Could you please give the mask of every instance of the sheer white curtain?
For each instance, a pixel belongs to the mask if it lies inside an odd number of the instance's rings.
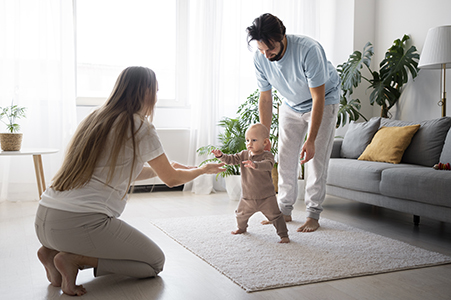
[[[47,186],[60,165],[66,146],[76,126],[75,84],[74,18],[72,1],[36,0],[0,0],[0,107],[10,106],[12,99],[16,105],[27,107],[26,118],[19,121],[23,135],[22,148],[59,148],[58,154],[42,155],[45,177]],[[21,201],[38,200],[38,195],[32,156],[0,156],[0,200]],[[0,131],[4,133],[5,127],[0,122]]]
[[[197,165],[207,157],[199,157],[196,152],[199,147],[211,144],[217,146],[217,138],[219,131],[217,124],[223,116],[235,117],[235,113],[239,105],[246,100],[247,96],[257,88],[254,72],[252,56],[255,49],[248,50],[246,27],[250,26],[255,18],[264,13],[271,13],[279,17],[284,22],[288,33],[308,35],[319,40],[321,19],[317,1],[313,0],[229,0],[225,1],[197,0],[189,0],[190,20],[188,30],[188,67],[189,101],[191,105],[191,141],[188,148],[190,163]],[[222,186],[215,179],[214,175],[200,177],[184,189],[199,194],[207,194]]]

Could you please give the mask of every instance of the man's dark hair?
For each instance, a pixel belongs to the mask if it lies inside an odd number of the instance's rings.
[[[247,27],[248,39],[248,44],[250,47],[250,42],[254,40],[262,42],[270,48],[274,47],[273,43],[282,41],[285,35],[286,29],[281,20],[275,16],[269,13],[265,13],[254,20],[251,26]]]

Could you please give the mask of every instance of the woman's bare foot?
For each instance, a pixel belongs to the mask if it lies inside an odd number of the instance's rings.
[[[281,243],[290,243],[290,239],[288,237],[284,237],[278,242]]]
[[[318,220],[311,218],[308,217],[305,223],[297,229],[297,232],[312,232],[317,230],[320,226]]]
[[[283,215],[283,216],[285,220],[285,222],[291,222],[292,220],[292,219],[291,215]],[[266,225],[273,224],[273,222],[266,220],[262,221],[261,222],[262,225]]]
[[[62,276],[62,280],[61,287],[64,293],[68,295],[80,296],[85,294],[87,292],[85,288],[81,285],[76,286],[76,278],[78,274],[78,270],[88,266],[96,267],[97,263],[94,265],[88,260],[94,258],[90,258],[65,252],[61,252],[55,256],[54,261],[55,266]]]
[[[55,250],[47,248],[43,246],[38,250],[37,255],[39,259],[44,266],[46,271],[47,277],[50,282],[52,286],[59,287],[61,286],[62,278],[61,274],[60,273],[56,268],[54,264],[54,258],[59,252]]]
[[[230,232],[235,235],[238,234],[242,234],[246,232],[246,230],[237,229],[237,230]]]

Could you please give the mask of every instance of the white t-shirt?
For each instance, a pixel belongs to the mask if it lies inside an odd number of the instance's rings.
[[[127,197],[123,198],[128,188],[129,178],[132,165],[133,156],[132,139],[125,141],[125,151],[119,153],[114,175],[110,183],[106,185],[109,169],[108,164],[108,160],[111,154],[114,130],[114,125],[108,136],[107,142],[96,166],[92,177],[86,185],[80,188],[64,191],[56,191],[52,188],[48,188],[42,195],[40,204],[47,207],[72,212],[88,213],[92,212],[103,213],[111,217],[119,217],[125,208]],[[158,136],[154,127],[147,119],[143,120],[137,115],[135,115],[135,130],[140,128],[135,136],[137,143],[137,155],[132,177],[134,179],[139,175],[145,163],[161,155],[164,151]]]
[[[325,84],[325,105],[335,104],[339,103],[339,99],[340,79],[336,70],[331,63],[327,60],[326,55],[321,45],[316,41],[306,36],[298,35],[286,35],[287,39],[287,48],[285,54],[279,61],[270,61],[262,54],[257,50],[254,55],[254,62],[258,86],[262,92],[270,90],[273,87],[278,90],[285,99],[286,103],[294,110],[303,113],[311,111],[312,107],[312,97],[310,92],[310,88],[314,88]]]

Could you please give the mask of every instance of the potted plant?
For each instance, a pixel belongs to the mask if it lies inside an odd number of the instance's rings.
[[[245,139],[245,133],[250,124],[253,124],[259,121],[258,103],[260,90],[256,89],[247,99],[244,103],[240,105],[237,111],[237,118],[224,117],[218,124],[224,130],[217,136],[221,146],[206,145],[197,149],[198,155],[209,155],[213,149],[219,149],[225,154],[233,154],[241,151],[246,150]],[[226,188],[230,197],[236,200],[237,194],[239,195],[241,188],[238,189],[233,185],[238,183],[240,187],[240,165],[234,165],[232,166],[226,165],[226,170],[217,176],[224,176],[226,183]],[[275,90],[273,93],[273,116],[270,131],[271,151],[276,157],[278,142],[278,108],[282,101]],[[220,162],[215,157],[204,160],[200,165],[211,162]],[[277,168],[273,172],[273,179],[275,182],[275,187],[277,187]]]
[[[20,126],[16,123],[16,119],[21,119],[19,118],[25,117],[25,112],[26,108],[17,106],[12,103],[11,106],[3,107],[5,108],[0,107],[0,120],[6,125],[8,133],[0,133],[0,137],[1,149],[4,151],[19,151],[21,147],[22,137],[22,133],[18,133]],[[3,118],[7,118],[7,122],[3,121]]]
[[[350,55],[348,60],[338,67],[342,80],[342,88],[346,95],[352,94],[354,88],[358,87],[362,78],[370,84],[369,89],[372,89],[369,99],[371,105],[377,104],[381,106],[381,117],[389,118],[389,110],[396,104],[400,97],[403,85],[408,82],[409,73],[413,79],[418,75],[418,67],[419,55],[415,46],[407,47],[407,41],[410,39],[408,35],[404,35],[402,39],[396,39],[393,44],[387,51],[384,58],[379,65],[379,72],[371,70],[370,66],[372,57],[374,53],[373,48],[371,43],[367,43],[363,50],[363,55],[359,50]],[[362,75],[361,70],[365,65],[372,77],[369,79]],[[360,102],[358,99],[350,101],[359,105]],[[353,112],[353,116],[358,116]]]

